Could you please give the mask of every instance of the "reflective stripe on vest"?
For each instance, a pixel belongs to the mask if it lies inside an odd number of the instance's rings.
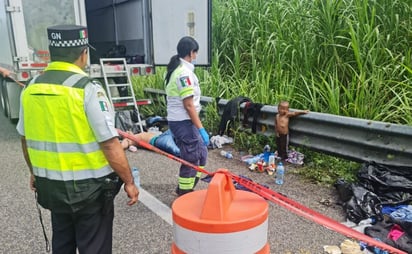
[[[33,168],[34,175],[54,180],[78,180],[102,177],[111,173],[112,171],[88,123],[86,115],[84,111],[84,88],[75,88],[75,82],[79,81],[78,77],[71,76],[64,82],[64,85],[56,84],[32,83],[23,92],[23,99],[25,132],[27,143],[28,151]],[[60,70],[66,70],[63,63]],[[81,73],[73,75],[76,76]]]

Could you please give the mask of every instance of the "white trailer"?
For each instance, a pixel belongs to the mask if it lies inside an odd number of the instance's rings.
[[[0,0],[0,93],[1,105],[6,116],[13,121],[18,120],[20,93],[22,88],[29,79],[40,72],[48,65],[49,59],[48,42],[46,28],[53,25],[64,24],[75,24],[88,26],[89,43],[95,47],[96,51],[91,50],[89,64],[86,70],[92,78],[103,78],[101,58],[125,58],[130,75],[148,75],[153,73],[155,65],[166,65],[172,55],[176,53],[176,44],[181,37],[187,35],[194,36],[199,43],[201,52],[197,60],[198,65],[209,66],[211,59],[211,0],[64,0]]]

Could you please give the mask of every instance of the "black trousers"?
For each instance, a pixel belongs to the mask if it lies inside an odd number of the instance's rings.
[[[288,134],[280,134],[279,137],[276,137],[276,143],[277,147],[278,155],[282,160],[284,160],[288,158],[288,138],[289,140]]]
[[[52,239],[52,248],[53,254],[76,254],[76,250],[77,248],[80,254],[112,254],[112,234],[113,228],[114,208],[112,202],[112,209],[111,209],[103,214],[102,209],[91,208],[86,208],[74,213],[51,213],[52,227],[53,234]]]

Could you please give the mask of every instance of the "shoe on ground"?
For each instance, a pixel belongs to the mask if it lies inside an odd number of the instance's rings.
[[[181,189],[177,187],[175,191],[176,193],[179,197],[188,193],[193,192],[193,189],[187,190],[181,190]]]

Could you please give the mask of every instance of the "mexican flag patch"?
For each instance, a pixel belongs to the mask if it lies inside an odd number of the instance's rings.
[[[188,76],[183,76],[185,77],[181,77],[180,80],[181,86],[184,87],[191,86],[191,84],[190,80]]]
[[[88,38],[87,37],[87,31],[85,30],[81,30],[80,29],[79,34],[80,39]]]
[[[99,101],[100,107],[102,112],[107,111],[109,111],[107,102],[105,101]]]

